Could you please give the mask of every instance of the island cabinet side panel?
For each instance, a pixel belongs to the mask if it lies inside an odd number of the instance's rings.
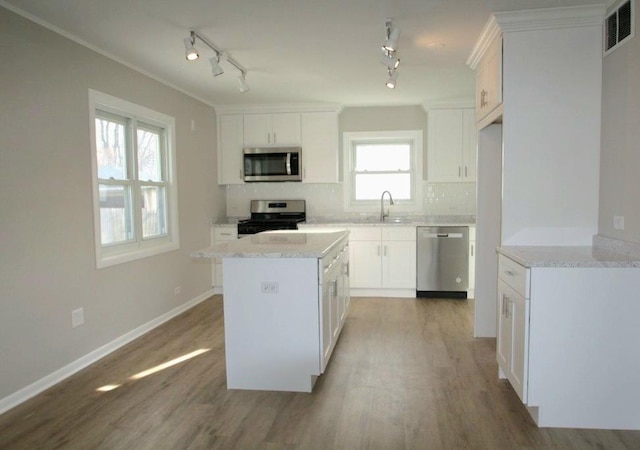
[[[320,373],[320,360],[318,286],[318,260],[314,258],[223,258],[225,342],[227,370],[227,388],[232,389],[265,390],[303,392],[311,392],[316,378]]]
[[[640,429],[640,391],[637,386],[640,370],[640,328],[637,321],[640,316],[640,300],[637,294],[640,288],[640,268],[537,268],[533,267],[531,273],[528,397],[527,406],[538,408],[537,421],[540,427],[595,428],[612,429]]]

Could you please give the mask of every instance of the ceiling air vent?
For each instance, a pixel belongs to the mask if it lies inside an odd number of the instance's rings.
[[[604,35],[605,41],[604,46],[605,56],[616,49],[625,42],[634,36],[634,0],[628,0],[622,2],[608,14],[605,20],[605,31]]]

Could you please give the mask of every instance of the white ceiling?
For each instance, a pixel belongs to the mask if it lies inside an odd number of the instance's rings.
[[[597,0],[0,0],[0,4],[50,25],[81,42],[212,105],[245,105],[330,103],[348,106],[438,104],[473,100],[474,75],[465,63],[491,12],[603,3]],[[201,44],[197,46],[202,57],[196,62],[187,62],[184,57],[183,39],[189,35],[189,30],[194,30],[228,53],[248,70],[249,92],[239,93],[237,82],[238,71],[226,62],[224,75],[213,78],[208,60],[214,53]],[[379,61],[380,47],[385,37],[385,22],[389,17],[401,30],[398,53],[401,60],[397,89],[391,90],[385,87],[386,69]]]

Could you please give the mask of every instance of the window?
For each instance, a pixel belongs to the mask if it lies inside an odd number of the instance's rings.
[[[422,131],[395,131],[391,132],[360,132],[344,133],[345,175],[345,211],[377,212],[380,206],[380,198],[383,191],[387,190],[391,192],[395,203],[394,210],[398,212],[420,211],[422,207],[421,185],[422,175]]]
[[[174,118],[96,91],[89,90],[90,109],[94,210],[94,225],[97,267],[104,267],[169,251],[179,248],[177,213],[177,192],[175,174]]]

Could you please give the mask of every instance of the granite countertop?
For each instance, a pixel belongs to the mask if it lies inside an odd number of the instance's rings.
[[[400,226],[404,225],[411,226],[435,225],[442,226],[463,226],[467,225],[474,226],[476,221],[475,216],[468,215],[464,216],[436,216],[416,215],[398,216],[386,217],[384,223],[380,221],[379,216],[367,215],[363,215],[346,214],[344,215],[307,217],[303,225],[310,226],[346,226],[350,225],[357,226]],[[236,226],[239,220],[244,219],[236,217],[225,218],[212,220],[211,225],[215,227],[225,227]]]
[[[210,258],[221,257],[244,258],[322,258],[327,254],[342,240],[347,238],[349,231],[321,232],[307,232],[299,230],[271,231],[251,235],[241,239],[223,242],[214,246],[191,253],[191,257]]]
[[[593,246],[504,246],[497,249],[498,253],[508,257],[526,267],[554,267],[577,268],[640,268],[640,255],[633,251],[623,251],[603,238],[595,237]]]

